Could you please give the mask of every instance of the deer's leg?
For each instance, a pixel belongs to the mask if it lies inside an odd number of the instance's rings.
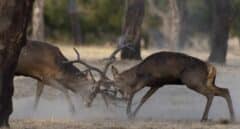
[[[209,109],[210,109],[214,96],[212,95],[206,95],[207,101],[204,113],[202,117],[201,121],[206,121],[208,118]]]
[[[131,115],[131,118],[134,118],[143,104],[157,91],[160,87],[154,87],[150,89],[147,91],[147,92],[142,98],[140,103],[135,110]]]
[[[37,109],[40,98],[41,95],[43,91],[44,85],[45,84],[41,81],[37,81],[37,85],[36,94],[35,98],[34,109]]]
[[[183,84],[187,84],[185,85],[190,89],[195,91],[200,94],[207,97],[207,101],[204,112],[202,116],[201,122],[202,121],[206,121],[208,118],[209,109],[210,109],[214,96],[215,96],[214,91],[215,91],[214,88],[213,84],[214,84],[216,73],[216,69],[215,71],[214,67],[210,67],[212,68],[208,68],[209,72],[206,78],[205,74],[204,76],[196,76],[197,74],[195,73],[201,73],[201,69],[196,69],[196,71],[191,70],[193,69],[188,69],[184,71],[181,75],[181,80]]]
[[[234,111],[231,97],[228,89],[224,88],[214,87],[215,89],[215,95],[220,96],[224,98],[225,98],[226,101],[228,105],[230,115],[231,119],[231,121],[235,121],[235,115]]]
[[[132,94],[129,99],[127,103],[127,108],[126,113],[128,117],[130,117],[131,111],[132,99],[133,101],[134,94]]]
[[[76,112],[73,102],[71,100],[69,93],[67,89],[66,89],[62,92],[64,92],[66,99],[70,106],[70,111],[71,113],[75,113]]]
[[[75,113],[75,108],[73,102],[71,100],[68,90],[61,84],[57,81],[56,80],[52,80],[51,79],[50,84],[53,84],[51,85],[63,92],[67,101],[70,106],[70,111],[71,113]]]
[[[107,109],[109,106],[107,99],[107,97],[103,94],[101,94],[102,97],[106,106]]]

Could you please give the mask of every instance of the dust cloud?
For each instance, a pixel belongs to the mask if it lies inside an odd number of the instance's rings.
[[[126,120],[127,118],[125,114],[125,106],[126,105],[122,104],[123,107],[117,107],[111,106],[107,109],[101,98],[96,99],[93,104],[91,108],[86,108],[83,104],[82,99],[75,96],[72,96],[77,112],[73,114],[69,111],[69,106],[64,97],[61,93],[57,94],[53,99],[48,99],[45,97],[41,97],[39,105],[36,110],[33,109],[34,101],[34,96],[35,91],[32,89],[33,94],[32,96],[22,97],[15,97],[13,103],[14,101],[14,111],[10,118],[15,119],[52,119],[75,120],[80,120],[103,119],[121,119]],[[188,89],[184,86],[165,86],[152,96],[143,106],[137,116],[138,119],[146,119],[169,120],[189,120],[198,121],[200,120],[204,110],[206,101],[205,97],[204,97],[193,91]],[[221,66],[217,66],[222,70],[218,72],[216,82],[217,86],[221,84],[220,88],[221,87],[229,88],[233,100],[233,104],[237,120],[239,121],[240,115],[240,100],[239,102],[240,94],[240,80],[239,67],[237,71],[235,68],[225,68]],[[214,120],[225,119],[229,119],[229,113],[226,101],[220,97],[215,97],[211,108],[209,114],[209,118]],[[138,102],[143,94],[148,89],[144,89],[144,90],[137,94],[134,100],[134,103]],[[33,82],[31,87],[35,87]]]

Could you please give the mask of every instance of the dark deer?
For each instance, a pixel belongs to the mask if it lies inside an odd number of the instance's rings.
[[[70,106],[71,112],[74,112],[75,110],[74,106],[70,98],[69,94],[69,90],[73,92],[81,95],[84,102],[88,94],[96,82],[91,78],[85,73],[81,71],[70,62],[61,52],[58,48],[50,44],[38,41],[33,41],[29,40],[22,50],[20,55],[18,64],[15,75],[21,75],[30,77],[38,80],[37,85],[36,95],[34,107],[36,108],[38,104],[41,95],[43,91],[44,85],[46,85],[57,89],[63,92]]]
[[[185,84],[188,88],[197,92],[203,95],[207,98],[207,103],[202,117],[202,121],[206,121],[208,119],[208,115],[209,109],[212,103],[214,96],[220,96],[226,99],[232,121],[235,119],[234,114],[231,97],[228,89],[224,88],[217,87],[215,84],[216,72],[216,68],[211,64],[190,56],[184,54],[172,52],[160,52],[151,55],[137,65],[119,74],[118,71],[115,67],[112,67],[112,71],[114,78],[114,84],[128,101],[127,110],[127,114],[129,118],[134,118],[142,105],[149,99],[152,94],[153,94],[160,88],[167,84],[178,84],[182,85]],[[134,112],[131,112],[131,105],[134,94],[145,87],[150,87],[149,91],[143,96],[140,103],[137,107]]]

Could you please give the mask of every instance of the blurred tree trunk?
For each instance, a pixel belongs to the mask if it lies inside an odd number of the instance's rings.
[[[75,45],[79,45],[83,43],[84,41],[83,35],[81,31],[81,28],[79,19],[79,15],[77,7],[77,3],[76,0],[69,0],[68,11],[70,18],[71,29],[74,42]]]
[[[1,0],[0,3],[0,38],[0,127],[5,126],[9,126],[8,122],[10,114],[11,114],[13,109],[12,104],[12,99],[14,87],[13,86],[13,79],[16,66],[18,61],[18,57],[20,53],[21,49],[24,45],[26,40],[26,29],[32,13],[33,0]]]
[[[232,8],[230,0],[212,0],[208,3],[211,4],[212,11],[213,15],[212,14],[213,19],[211,36],[210,40],[211,48],[211,52],[209,57],[209,61],[218,63],[222,63],[222,64],[226,62],[226,58],[227,52],[228,42],[230,27],[231,22],[232,18]]]
[[[187,5],[186,0],[178,0],[177,2],[179,10],[179,20],[180,18],[179,27],[178,39],[177,44],[179,49],[183,49],[188,46],[190,46],[188,38],[188,31],[187,26],[188,28],[187,21],[188,13],[186,3]]]
[[[173,50],[176,50],[178,46],[177,44],[178,36],[179,36],[180,16],[179,10],[177,4],[177,0],[168,0],[168,7],[166,12],[159,9],[158,8],[155,0],[148,0],[148,2],[150,10],[151,13],[159,17],[161,17],[162,21],[162,25],[160,29],[162,33],[163,34],[165,39],[168,43],[169,48]]]
[[[44,0],[36,0],[34,4],[33,10],[32,23],[32,34],[31,38],[35,40],[42,40],[43,42],[44,38]]]
[[[122,30],[122,34],[123,42],[119,44],[130,44],[131,46],[134,50],[128,48],[124,48],[121,52],[121,58],[124,59],[141,59],[140,40],[141,42],[141,26],[143,21],[144,15],[144,0],[129,0],[128,4],[125,4],[129,6],[128,7],[126,12],[124,24]]]

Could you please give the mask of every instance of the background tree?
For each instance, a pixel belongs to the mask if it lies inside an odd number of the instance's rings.
[[[187,24],[188,17],[187,2],[187,0],[178,0],[177,3],[178,8],[179,12],[179,32],[177,36],[178,37],[177,40],[177,48],[182,49],[186,47],[187,46],[189,46],[188,37],[188,24],[187,26],[188,22]]]
[[[124,24],[122,30],[123,45],[124,44],[130,44],[134,50],[128,48],[124,48],[121,52],[121,58],[124,59],[141,59],[140,43],[141,37],[141,26],[143,21],[144,13],[144,0],[129,0],[127,5],[128,5],[127,11],[126,12]]]
[[[32,24],[32,34],[31,38],[35,40],[44,40],[44,0],[35,0],[34,6],[33,9]]]
[[[70,18],[71,29],[73,40],[75,45],[79,45],[79,44],[83,43],[83,36],[81,30],[80,22],[78,16],[79,18],[79,13],[77,8],[77,4],[76,0],[69,0],[68,5],[68,11]]]
[[[229,35],[231,22],[232,22],[232,8],[231,1],[229,0],[210,0],[212,1],[208,3],[211,4],[212,12],[212,21],[213,21],[212,25],[212,29],[210,41],[211,47],[211,52],[209,57],[209,61],[219,63],[225,63],[226,61],[227,50],[228,44]]]
[[[9,126],[8,120],[13,108],[12,106],[13,86],[13,79],[16,66],[18,61],[18,57],[22,47],[23,47],[26,41],[26,29],[32,12],[33,0],[1,0],[0,3],[0,16],[1,20],[0,25],[0,127],[5,126]]]
[[[166,42],[167,42],[170,49],[175,50],[177,49],[177,43],[179,34],[180,22],[180,16],[179,9],[177,5],[177,0],[158,1],[152,0],[148,0],[149,10],[152,14],[156,15],[161,18],[162,24],[160,28],[161,32],[162,33],[164,37]],[[160,4],[163,8],[164,9],[159,9],[157,5]]]

